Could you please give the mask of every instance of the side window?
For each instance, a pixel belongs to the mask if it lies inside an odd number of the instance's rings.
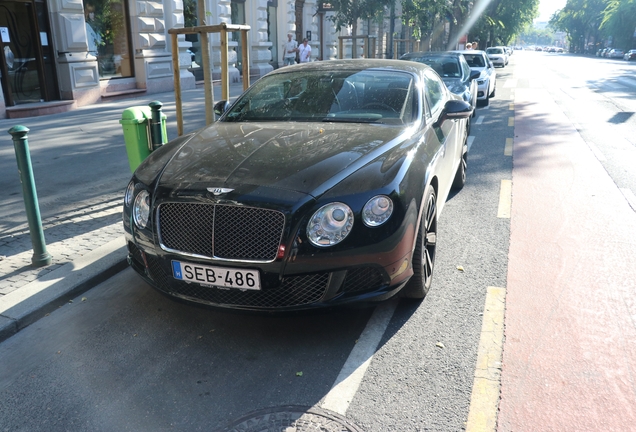
[[[425,87],[426,85],[425,93],[426,97],[432,116],[435,117],[442,108],[444,100],[444,90],[443,88],[444,84],[431,72],[427,71],[425,74]]]
[[[470,77],[471,70],[466,61],[460,61],[461,67],[462,65],[463,74],[466,80],[468,80]]]

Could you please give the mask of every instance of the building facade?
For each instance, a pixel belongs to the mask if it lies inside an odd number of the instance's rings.
[[[21,117],[58,112],[128,94],[164,92],[174,88],[170,39],[167,31],[171,28],[206,24],[211,25],[223,22],[250,25],[247,47],[243,46],[238,35],[232,35],[228,61],[231,81],[241,80],[241,50],[250,49],[250,75],[253,80],[282,65],[282,46],[291,32],[299,42],[306,37],[312,47],[312,60],[337,59],[339,36],[347,35],[346,31],[337,33],[328,17],[334,13],[319,0],[205,0],[205,18],[198,17],[198,0],[0,0],[0,48],[3,54],[0,63],[1,88],[0,103],[0,117]],[[194,88],[202,75],[200,45],[196,35],[179,35],[179,64],[182,90]],[[210,45],[213,77],[220,78],[220,39],[218,34],[210,34]],[[382,26],[361,24],[360,29],[383,34]],[[376,47],[379,54],[385,50],[385,44]],[[350,51],[351,40],[346,45]]]

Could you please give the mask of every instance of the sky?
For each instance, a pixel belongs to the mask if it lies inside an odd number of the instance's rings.
[[[552,14],[558,10],[563,8],[568,0],[540,0],[539,11],[539,16],[534,20],[540,22],[547,21],[551,18]]]

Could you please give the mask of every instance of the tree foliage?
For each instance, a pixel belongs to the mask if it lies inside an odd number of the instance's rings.
[[[613,37],[613,45],[616,47],[623,47],[627,49],[635,46],[634,35],[636,32],[636,0],[610,0],[606,8],[603,12],[603,17],[599,29]]]
[[[335,7],[336,11],[334,15],[330,18],[335,24],[336,31],[340,31],[343,27],[351,27],[354,37],[357,33],[357,20],[376,19],[384,15],[384,8],[392,3],[392,0],[330,0],[329,2]]]
[[[536,17],[538,10],[539,0],[493,0],[488,5],[474,27],[469,33],[471,38],[479,41],[481,48],[497,45],[509,45],[516,35],[520,34],[532,21]]]
[[[571,44],[571,50],[584,52],[586,44],[593,42],[600,46],[605,44],[600,41],[612,41],[613,46],[626,49],[636,46],[634,35],[636,28],[636,0],[568,0],[565,7],[553,16],[550,23],[553,27],[566,33]]]

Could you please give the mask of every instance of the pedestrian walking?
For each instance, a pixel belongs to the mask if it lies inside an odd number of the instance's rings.
[[[311,47],[308,43],[308,39],[304,38],[302,43],[298,49],[300,61],[300,63],[310,62],[311,51]]]
[[[293,36],[290,32],[288,35],[288,40],[283,46],[284,57],[283,58],[283,65],[291,65],[295,64],[296,56],[297,51],[298,53],[298,45],[297,41],[293,40]]]

